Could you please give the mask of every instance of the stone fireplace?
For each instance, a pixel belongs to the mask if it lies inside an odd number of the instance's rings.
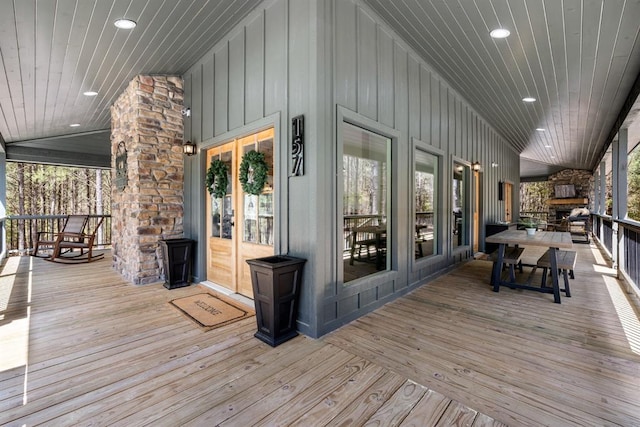
[[[590,202],[593,198],[591,192],[593,184],[593,176],[591,172],[586,170],[566,169],[550,176],[548,181],[551,191],[551,197],[548,201],[548,216],[549,220],[560,220],[567,217],[573,208],[581,207],[585,207],[589,208]],[[556,185],[570,185],[575,189],[575,197],[565,198],[557,198],[555,192]]]
[[[112,165],[114,172],[112,202],[112,239],[113,267],[126,279],[135,284],[144,284],[160,281],[163,274],[159,240],[182,237],[183,231],[183,119],[181,111],[183,106],[183,82],[179,76],[150,76],[140,75],[133,79],[111,108],[111,127]]]

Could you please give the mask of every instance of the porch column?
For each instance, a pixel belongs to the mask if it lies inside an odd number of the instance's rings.
[[[5,141],[0,134],[0,218],[6,218],[6,148]],[[0,261],[4,259],[7,255],[6,230],[6,223],[3,219],[0,223]]]
[[[627,185],[628,175],[628,127],[618,129],[618,139],[613,141],[613,208],[612,213],[613,219],[626,219],[628,212],[628,189]],[[620,229],[620,223],[614,222],[613,250],[614,254],[614,267],[619,278],[623,276],[620,270],[620,265],[624,266],[625,258],[624,236]]]
[[[112,241],[113,267],[126,279],[135,284],[145,284],[163,279],[160,239],[183,237],[183,184],[184,172],[182,148],[183,138],[183,118],[181,112],[183,105],[183,83],[181,78],[176,76],[150,76],[140,75],[133,79],[111,108],[111,138],[113,178],[112,187]]]

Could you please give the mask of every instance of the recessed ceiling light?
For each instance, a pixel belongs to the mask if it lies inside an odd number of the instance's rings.
[[[552,148],[552,146],[550,145],[546,145],[543,147],[548,148]]]
[[[544,132],[546,130],[543,128],[536,128],[536,131],[540,132]]]
[[[82,126],[78,123],[74,123],[69,125],[71,127],[77,127]]]
[[[490,32],[490,36],[493,38],[505,38],[509,36],[510,35],[510,31],[506,29],[500,28],[496,28],[498,29],[495,29]]]
[[[88,96],[95,96],[99,93],[98,92],[92,91],[87,91],[83,92],[83,95]]]
[[[527,102],[529,103],[537,101],[536,100],[536,98],[530,97],[526,97],[521,99],[523,100],[521,101]]]
[[[114,24],[117,28],[124,29],[133,29],[138,24],[134,21],[129,19],[122,18],[115,21]]]

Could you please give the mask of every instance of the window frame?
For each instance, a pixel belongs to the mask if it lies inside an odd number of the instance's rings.
[[[452,155],[449,164],[450,166],[448,184],[448,203],[445,205],[449,208],[447,212],[453,213],[453,173],[456,163],[463,166],[464,197],[465,203],[463,215],[467,220],[465,224],[463,221],[463,244],[456,247],[453,246],[453,234],[449,233],[450,237],[448,244],[450,251],[453,256],[466,252],[472,248],[472,241],[471,234],[472,230],[473,214],[472,208],[473,202],[473,195],[472,191],[473,183],[473,176],[471,166],[471,162],[461,158]],[[447,215],[447,230],[453,230],[453,226],[452,215]]]
[[[337,263],[335,269],[337,289],[339,294],[341,289],[350,292],[357,292],[384,284],[398,277],[398,255],[396,250],[398,242],[398,229],[397,225],[398,205],[398,173],[397,154],[400,132],[394,129],[369,119],[338,105],[337,111],[336,124],[335,186],[334,233],[335,239],[333,260]],[[387,264],[386,269],[345,283],[344,278],[343,249],[342,245],[344,220],[343,205],[344,190],[343,157],[344,150],[343,139],[343,122],[355,126],[390,140],[387,150],[387,156],[388,162],[386,174],[388,192],[387,197],[386,219],[387,234],[386,238]]]
[[[415,200],[416,196],[415,187],[416,157],[416,149],[437,157],[438,167],[435,185],[438,189],[436,196],[436,208],[437,214],[434,223],[435,252],[430,256],[416,259],[413,255],[415,243],[413,239],[408,239],[407,248],[411,262],[413,271],[441,261],[444,256],[444,241],[443,237],[444,223],[443,214],[444,198],[447,192],[442,184],[446,167],[445,156],[445,152],[430,145],[416,138],[412,138],[410,158],[411,165],[409,178],[411,210],[411,219],[407,230],[408,236],[414,236],[415,230],[415,223],[416,207]]]

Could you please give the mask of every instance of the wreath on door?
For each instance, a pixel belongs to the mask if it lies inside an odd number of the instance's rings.
[[[228,172],[227,167],[224,162],[218,159],[214,159],[207,171],[205,184],[209,193],[210,194],[217,198],[221,198],[225,196],[228,184]]]
[[[264,158],[264,154],[253,150],[246,153],[243,157],[240,165],[239,178],[244,192],[253,195],[260,195],[267,180],[268,166]]]

